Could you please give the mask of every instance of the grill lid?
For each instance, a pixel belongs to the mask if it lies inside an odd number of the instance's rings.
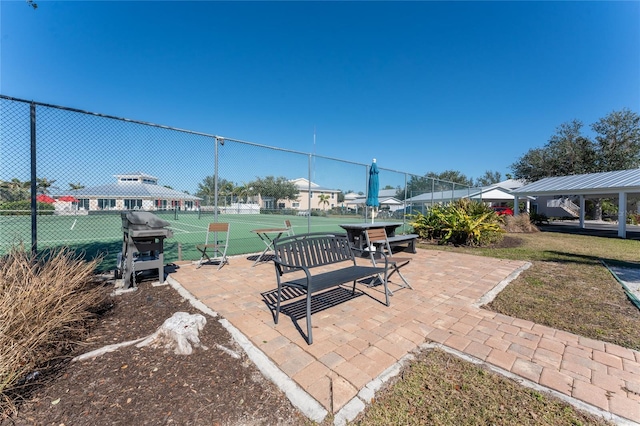
[[[140,230],[147,229],[158,229],[166,227],[170,225],[170,223],[149,212],[139,211],[134,211],[132,212],[122,213],[122,224],[123,228]]]

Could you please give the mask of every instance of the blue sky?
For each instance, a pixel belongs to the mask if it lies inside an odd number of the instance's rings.
[[[39,8],[33,11],[23,0],[0,2],[0,94],[118,116],[363,163],[376,156],[379,166],[421,175],[453,169],[475,178],[490,170],[508,174],[510,165],[530,148],[543,146],[561,123],[575,119],[582,120],[589,135],[589,125],[613,111],[627,108],[640,113],[640,2],[129,2],[37,1]]]

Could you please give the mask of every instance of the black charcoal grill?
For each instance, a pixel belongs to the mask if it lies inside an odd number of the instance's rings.
[[[140,271],[157,269],[160,283],[164,283],[164,264],[163,247],[165,238],[170,238],[174,235],[168,227],[170,223],[149,212],[132,211],[121,214],[122,220],[123,239],[122,252],[118,267],[119,272],[124,280],[124,288],[129,288],[135,286],[135,274]]]

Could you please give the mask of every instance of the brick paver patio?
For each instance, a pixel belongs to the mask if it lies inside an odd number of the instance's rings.
[[[263,296],[275,289],[276,281],[273,263],[266,263],[252,267],[253,262],[244,257],[231,258],[230,264],[217,271],[215,266],[205,264],[200,270],[191,264],[181,264],[171,277],[198,299],[231,323],[282,371],[329,412],[336,413],[352,400],[369,383],[425,342],[434,342],[487,363],[507,372],[616,416],[640,423],[640,352],[593,340],[479,308],[479,299],[527,264],[522,262],[419,249],[411,264],[402,271],[414,288],[395,291],[389,308],[381,303],[383,296],[378,287],[357,286],[364,293],[349,299],[350,291],[334,291],[324,299],[341,302],[312,315],[314,343],[308,346],[302,334],[306,327],[304,316],[297,323],[289,316],[281,314],[279,324],[274,324],[272,312]]]

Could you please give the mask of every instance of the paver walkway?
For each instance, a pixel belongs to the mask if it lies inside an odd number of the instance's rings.
[[[358,287],[364,294],[312,314],[314,344],[308,346],[301,332],[306,329],[304,317],[296,323],[288,315],[281,315],[279,325],[274,324],[272,312],[263,296],[275,289],[276,283],[273,263],[252,266],[253,262],[243,257],[232,258],[230,264],[217,271],[215,266],[205,264],[198,270],[193,264],[183,264],[170,276],[190,293],[233,325],[276,366],[329,412],[335,413],[367,398],[368,393],[362,391],[419,346],[431,341],[489,364],[506,373],[520,377],[603,413],[619,423],[640,423],[640,352],[481,309],[482,297],[510,279],[528,264],[522,262],[419,249],[411,264],[403,269],[403,273],[414,288],[395,291],[389,308],[379,302],[384,297],[378,288]],[[351,292],[337,290],[325,299],[328,303],[347,299]]]

